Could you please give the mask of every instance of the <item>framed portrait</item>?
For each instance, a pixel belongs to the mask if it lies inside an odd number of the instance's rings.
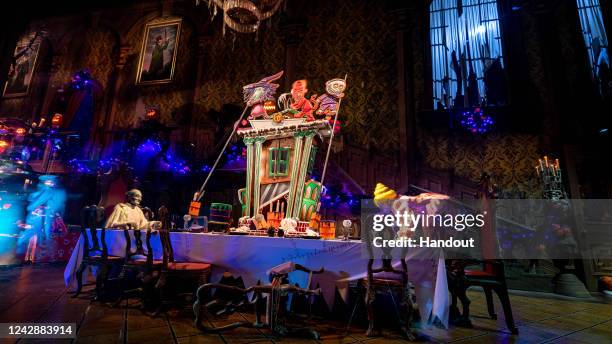
[[[40,46],[40,40],[36,40],[32,43],[26,42],[22,42],[17,45],[14,53],[15,59],[15,63],[10,66],[7,80],[4,86],[3,95],[5,98],[26,96],[30,88],[33,78]]]
[[[173,79],[181,26],[181,18],[172,18],[174,19],[160,20],[146,24],[144,34],[138,65],[136,84],[150,84],[169,83]]]

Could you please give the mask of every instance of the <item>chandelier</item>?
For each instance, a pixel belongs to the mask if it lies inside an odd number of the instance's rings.
[[[269,18],[277,12],[283,0],[208,0],[209,8],[211,9],[213,18],[217,14],[219,10],[223,12],[223,33],[226,26],[236,32],[243,33],[253,33],[257,31],[261,22]],[[196,3],[199,4],[200,0],[196,0]]]

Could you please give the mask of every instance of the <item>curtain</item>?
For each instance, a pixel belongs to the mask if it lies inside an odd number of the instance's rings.
[[[431,37],[434,108],[443,108],[464,107],[480,105],[487,101],[487,95],[495,91],[491,89],[494,85],[490,85],[488,90],[485,82],[486,74],[494,69],[503,70],[502,45],[497,0],[433,0],[430,6],[430,33]],[[495,75],[503,74],[498,71]]]
[[[608,43],[602,16],[599,0],[577,0],[577,5],[584,39],[586,46],[592,73],[594,78],[598,81],[603,75],[605,69],[609,70],[610,64],[607,48]]]

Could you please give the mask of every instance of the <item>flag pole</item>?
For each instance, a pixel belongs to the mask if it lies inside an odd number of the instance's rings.
[[[243,120],[249,106],[246,104],[239,119],[235,123],[233,127],[232,131],[215,161],[204,182],[194,197],[193,201],[200,201],[204,194],[206,186],[218,164],[223,154],[233,137],[239,125]]]

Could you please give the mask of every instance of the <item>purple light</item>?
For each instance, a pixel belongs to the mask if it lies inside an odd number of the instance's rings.
[[[466,111],[461,114],[460,118],[460,122],[463,127],[469,131],[475,134],[483,134],[491,130],[494,123],[493,119],[489,116],[485,115],[482,108],[478,107],[471,111]]]
[[[71,78],[70,87],[75,90],[81,90],[90,88],[93,84],[93,79],[89,71],[85,69],[83,70],[77,71]]]
[[[158,141],[154,141],[150,139],[148,139],[143,142],[140,145],[137,149],[137,152],[141,154],[151,153],[155,153],[156,154],[162,151],[161,145]]]

